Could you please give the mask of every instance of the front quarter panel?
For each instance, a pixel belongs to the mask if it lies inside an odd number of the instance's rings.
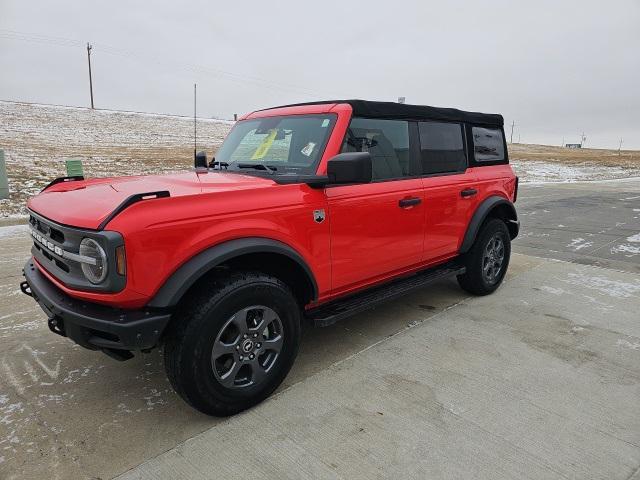
[[[329,221],[316,222],[313,211],[327,208],[323,190],[315,190],[304,184],[279,185],[275,183],[249,190],[223,192],[148,201],[134,205],[113,220],[107,228],[120,232],[124,237],[127,256],[128,287],[150,300],[170,275],[189,259],[208,248],[229,240],[248,237],[262,237],[279,241],[293,248],[306,262],[315,276],[320,297],[330,289]]]

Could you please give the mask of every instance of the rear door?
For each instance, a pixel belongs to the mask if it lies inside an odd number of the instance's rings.
[[[334,293],[341,293],[360,287],[414,266],[422,260],[423,251],[425,207],[423,189],[415,156],[410,155],[409,140],[409,122],[396,120],[353,118],[350,125],[342,148],[342,152],[369,151],[372,157],[373,183],[330,187],[326,189],[331,227],[332,287]]]
[[[467,226],[477,205],[478,192],[475,175],[468,165],[464,125],[456,122],[427,121],[417,123],[417,133],[420,150],[420,157],[425,193],[425,207],[426,211],[424,249],[424,261],[433,262],[456,255],[466,231]]]

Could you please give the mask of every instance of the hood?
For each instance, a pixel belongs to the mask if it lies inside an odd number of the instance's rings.
[[[91,179],[57,184],[31,198],[28,203],[29,209],[57,223],[82,228],[96,229],[105,218],[130,196],[135,194],[167,191],[173,197],[211,193],[273,185],[273,180],[261,177],[231,173],[210,172],[198,173],[194,171],[179,174]]]

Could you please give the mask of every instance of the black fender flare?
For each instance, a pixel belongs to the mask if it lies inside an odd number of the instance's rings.
[[[252,253],[274,253],[284,255],[298,264],[304,271],[308,277],[312,287],[313,300],[317,299],[318,293],[317,283],[312,271],[301,255],[287,244],[273,239],[257,237],[248,237],[224,242],[208,248],[199,253],[183,264],[169,277],[147,305],[150,308],[167,308],[174,307],[188,290],[202,277],[213,268],[233,258]]]
[[[491,211],[498,207],[507,209],[508,215],[506,220],[510,222],[509,229],[512,239],[517,236],[519,229],[519,223],[515,208],[512,202],[503,197],[497,195],[486,198],[476,209],[468,226],[460,248],[459,253],[464,253],[468,252],[474,243],[481,226],[489,215]],[[505,204],[507,207],[500,207]]]

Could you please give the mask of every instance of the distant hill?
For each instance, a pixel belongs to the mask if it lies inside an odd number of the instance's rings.
[[[36,193],[54,178],[65,175],[64,158],[82,158],[86,176],[108,176],[166,172],[190,168],[193,164],[193,118],[178,116],[44,105],[0,101],[0,148],[4,149],[8,172],[11,200],[0,200],[0,216],[24,215],[24,204],[28,197]],[[198,118],[198,149],[207,149],[209,157],[221,143],[233,124],[228,121]]]
[[[640,151],[634,150],[623,150],[619,153],[618,150],[598,149],[591,149],[587,148],[575,149],[544,145],[528,144],[510,144],[508,147],[510,158],[514,160],[540,160],[574,164],[580,163],[584,163],[592,165],[599,165],[632,168],[640,168]]]
[[[0,217],[24,216],[26,199],[37,192],[54,178],[65,175],[64,158],[82,158],[86,176],[116,176],[167,172],[191,168],[193,160],[193,119],[179,116],[21,103],[0,101],[0,148],[4,149],[8,170],[11,199],[0,201]],[[640,151],[623,151],[621,155],[612,150],[581,149],[577,150],[539,145],[512,144],[509,148],[512,165],[523,182],[550,181],[569,181],[640,176]],[[234,122],[209,119],[198,119],[198,149],[206,149],[209,157],[218,148]]]

